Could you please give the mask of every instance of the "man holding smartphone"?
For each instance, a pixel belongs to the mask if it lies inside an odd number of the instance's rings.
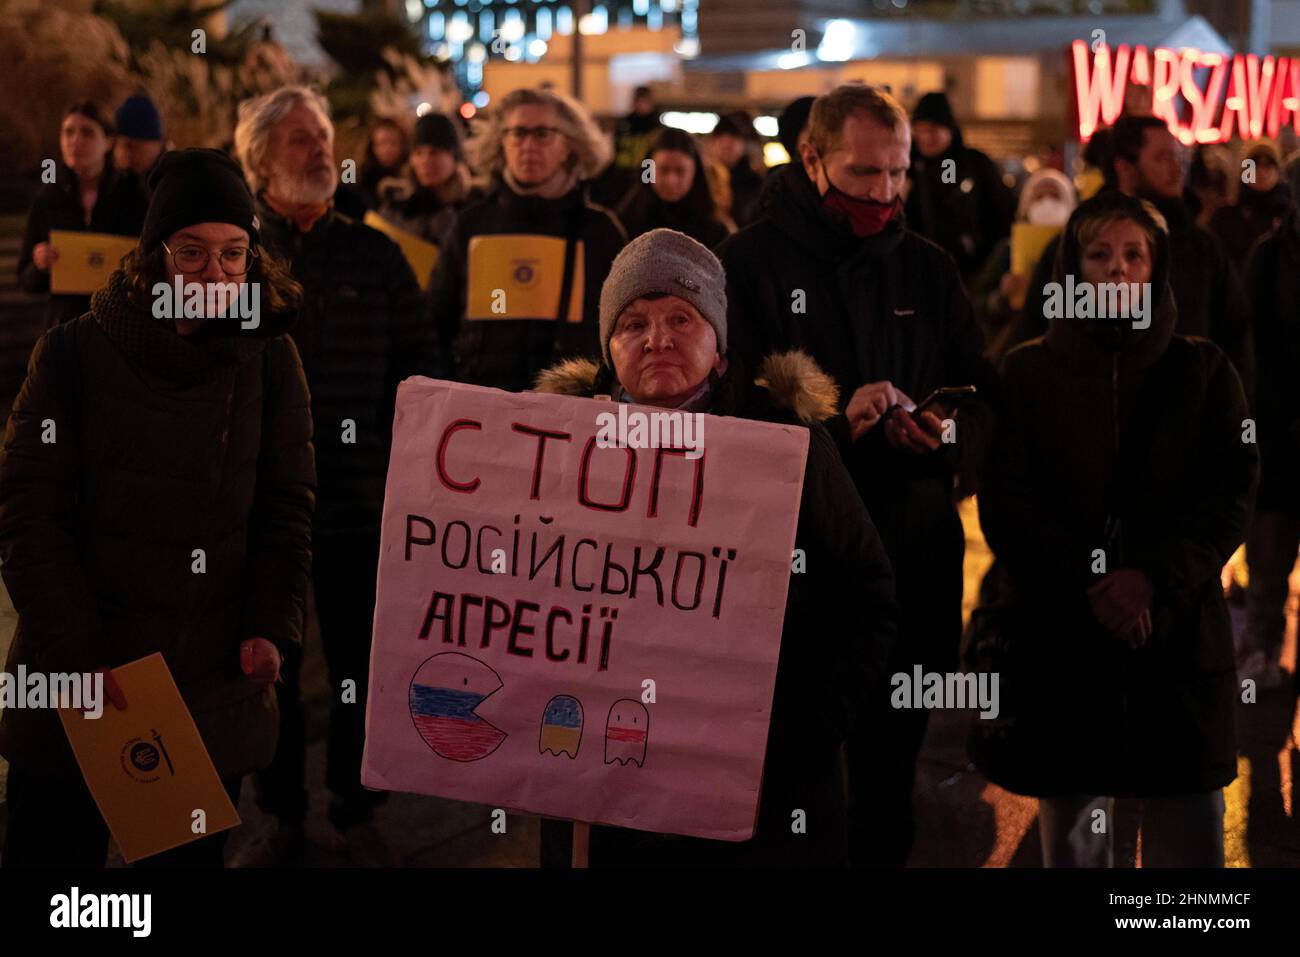
[[[911,136],[905,111],[887,92],[850,83],[818,98],[813,107],[800,168],[778,173],[766,216],[718,247],[728,275],[729,315],[746,365],[775,349],[803,348],[839,382],[842,414],[831,423],[845,462],[881,534],[894,569],[901,614],[899,642],[888,672],[955,671],[960,641],[964,538],[954,501],[958,475],[972,476],[989,427],[995,372],[982,355],[983,342],[951,256],[902,225],[900,192],[909,166]],[[876,704],[856,729],[849,742],[851,858],[858,865],[903,866],[914,838],[911,798],[916,762],[929,716],[925,709],[892,709],[887,686],[872,690]],[[912,416],[915,400],[941,387],[975,385],[978,393],[960,402],[948,395]]]

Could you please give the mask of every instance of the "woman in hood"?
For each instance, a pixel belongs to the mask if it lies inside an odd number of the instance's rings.
[[[1140,798],[1143,866],[1223,866],[1223,790],[1236,776],[1232,634],[1219,571],[1243,538],[1259,465],[1240,380],[1224,353],[1209,340],[1175,335],[1176,307],[1168,286],[1169,253],[1163,218],[1145,201],[1108,191],[1078,206],[1064,230],[1048,295],[1062,310],[1045,335],[1010,352],[1004,361],[1003,402],[979,500],[981,524],[997,562],[972,625],[974,667],[1001,674],[1001,716],[976,723],[972,752],[985,775],[1008,790],[1037,797],[1046,866],[1112,866],[1115,797]]]
[[[592,866],[733,865],[843,865],[847,852],[841,746],[867,694],[887,694],[883,671],[898,625],[892,571],[880,538],[822,422],[836,413],[836,385],[803,352],[768,356],[752,379],[727,350],[726,284],[721,264],[709,250],[681,233],[659,228],[637,238],[619,254],[600,293],[601,362],[573,359],[540,374],[538,391],[587,396],[606,395],[615,401],[803,425],[811,431],[795,545],[805,553],[807,571],[792,574],[784,621],[756,834],[751,841],[738,844],[593,827],[590,849]],[[801,808],[810,822],[807,833],[792,833],[791,814]]]

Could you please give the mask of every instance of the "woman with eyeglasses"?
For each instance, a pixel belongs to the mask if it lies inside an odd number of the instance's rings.
[[[283,657],[301,642],[301,612],[311,560],[311,524],[316,484],[308,388],[296,347],[287,333],[303,292],[282,263],[258,251],[259,231],[252,198],[238,167],[219,151],[195,149],[166,153],[150,178],[152,196],[139,245],[92,298],[90,313],[49,331],[38,343],[6,429],[0,472],[0,564],[20,622],[4,670],[71,674],[104,673],[105,708],[131,708],[109,670],[152,654],[162,654],[232,801],[237,803],[242,776],[269,763],[276,745],[279,720],[274,687]],[[96,867],[104,865],[110,833],[81,777],[55,710],[5,709],[0,716],[0,752],[10,761],[3,865]],[[146,866],[221,866],[225,831],[146,859]],[[213,305],[219,288],[256,305],[256,324]],[[205,304],[199,316],[163,301],[177,287]]]
[[[529,389],[536,374],[563,357],[599,355],[598,308],[600,286],[627,237],[613,213],[589,200],[587,182],[610,162],[611,146],[584,108],[575,101],[551,90],[520,89],[507,95],[476,137],[467,143],[472,167],[484,178],[485,198],[465,208],[448,234],[431,284],[432,317],[438,331],[445,375],[456,380],[514,391]]]
[[[53,182],[46,183],[38,194],[29,213],[18,269],[19,284],[30,293],[49,292],[51,271],[58,254],[49,241],[51,230],[105,233],[133,237],[139,235],[148,200],[136,177],[118,171],[113,164],[112,151],[115,130],[111,119],[92,102],[75,103],[64,114],[60,128],[61,163],[55,166]],[[91,301],[88,295],[51,294],[47,307],[47,326],[54,326],[85,313]]]

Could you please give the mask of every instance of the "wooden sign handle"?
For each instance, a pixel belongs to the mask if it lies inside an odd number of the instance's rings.
[[[574,821],[573,826],[572,857],[572,868],[577,869],[586,869],[589,865],[589,847],[590,827],[588,823]]]

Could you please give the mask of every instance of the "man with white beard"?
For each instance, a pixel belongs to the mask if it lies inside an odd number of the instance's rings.
[[[264,243],[291,264],[292,275],[305,289],[304,305],[292,334],[301,354],[311,393],[319,487],[313,537],[313,577],[318,624],[334,691],[325,782],[333,794],[329,817],[340,833],[369,820],[381,795],[361,788],[360,771],[381,514],[396,387],[407,375],[435,373],[434,326],[420,311],[420,287],[397,246],[384,235],[338,212],[331,203],[339,179],[333,153],[334,132],[324,97],[304,87],[289,86],[241,104],[234,146],[255,194]],[[280,819],[279,851],[291,856],[301,845],[307,798],[304,782],[304,733],[297,678],[298,662],[289,661],[281,694],[282,732],[275,764],[261,777],[261,805]]]

